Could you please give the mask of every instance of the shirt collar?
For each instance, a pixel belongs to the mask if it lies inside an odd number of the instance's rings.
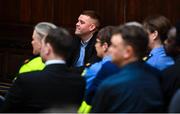
[[[49,60],[45,62],[46,67],[47,65],[56,64],[65,64],[67,63],[63,60]]]
[[[88,40],[84,41],[81,40],[81,45],[86,46],[91,39],[93,37],[91,36]]]

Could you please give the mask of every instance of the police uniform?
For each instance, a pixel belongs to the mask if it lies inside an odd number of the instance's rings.
[[[42,70],[45,66],[45,65],[42,61],[41,57],[39,56],[37,56],[33,58],[28,60],[25,60],[25,64],[21,66],[20,71],[19,69],[19,73],[32,72],[30,71]]]

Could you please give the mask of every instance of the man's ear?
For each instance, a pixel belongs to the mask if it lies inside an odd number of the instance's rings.
[[[109,46],[108,45],[106,42],[104,43],[102,44],[104,45],[102,45],[105,52],[107,51]]]
[[[158,35],[159,35],[158,31],[154,31],[152,34],[153,38],[153,40],[157,39]]]
[[[45,54],[49,54],[52,50],[52,46],[48,43],[46,44],[46,48],[45,52],[46,50]]]
[[[133,55],[134,53],[133,48],[131,46],[127,46],[125,49],[124,58],[127,59],[135,55]]]
[[[96,25],[95,24],[91,24],[89,28],[90,31],[94,31],[96,27]]]

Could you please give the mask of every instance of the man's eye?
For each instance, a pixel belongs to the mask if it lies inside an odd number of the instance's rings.
[[[86,23],[84,21],[80,21],[81,25],[82,24]]]

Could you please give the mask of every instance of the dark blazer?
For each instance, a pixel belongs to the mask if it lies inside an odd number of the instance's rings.
[[[45,67],[44,70],[21,74],[14,83],[12,88],[10,90],[6,97],[6,99],[2,112],[38,112],[45,111],[46,113],[46,110],[55,108],[59,110],[61,112],[68,112],[66,111],[72,112],[77,111],[78,106],[81,102],[83,97],[85,86],[85,82],[83,78],[79,75],[73,74],[75,73],[70,73],[67,68],[66,65],[62,64],[53,64]],[[65,109],[68,108],[68,110]]]
[[[169,104],[173,96],[180,87],[180,56],[178,56],[176,60],[174,65],[164,70],[163,73],[164,74],[162,80],[162,86],[164,91],[165,99],[165,105],[167,110],[169,105]]]
[[[134,112],[138,113],[147,112],[157,112],[162,111],[163,105],[163,97],[161,88],[160,83],[160,75],[159,71],[153,68],[147,64],[140,62],[134,62],[122,67],[120,72],[106,79],[99,87],[95,96],[93,100],[92,107],[92,112],[106,112],[127,113]]]
[[[100,59],[101,58],[97,57],[97,53],[95,47],[97,32],[93,34],[93,36],[88,43],[88,44],[85,49],[85,54],[84,65],[85,67],[85,65],[90,63],[91,64],[99,61]],[[81,41],[80,38],[74,38],[74,41],[73,50],[70,56],[67,61],[68,66],[72,66],[73,67],[75,65],[79,58],[80,52]]]

